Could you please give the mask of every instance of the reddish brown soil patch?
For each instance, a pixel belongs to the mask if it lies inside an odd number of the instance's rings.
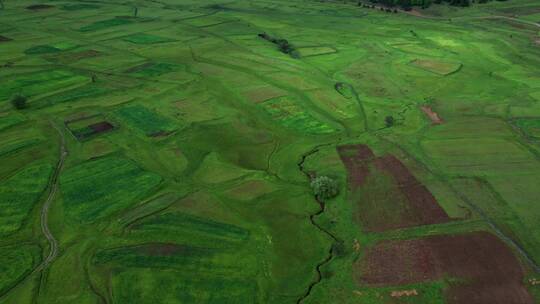
[[[96,134],[108,131],[113,129],[114,127],[111,123],[104,121],[103,122],[99,122],[94,124],[87,126],[95,132],[92,134]]]
[[[0,35],[0,42],[7,42],[13,40],[9,38],[4,36]]]
[[[347,170],[348,174],[348,179],[349,187],[353,189],[363,184],[366,178],[369,174],[369,171],[367,162],[375,158],[373,151],[366,145],[344,145],[336,147],[340,157]]]
[[[379,170],[388,172],[393,177],[401,191],[405,196],[410,207],[415,210],[418,222],[423,224],[436,223],[442,223],[450,220],[447,214],[439,205],[435,198],[428,189],[417,180],[410,172],[401,161],[391,155],[387,155],[375,160],[375,165]]]
[[[438,113],[434,112],[429,106],[422,106],[421,109],[428,117],[432,122],[434,124],[442,124],[443,122],[443,120],[439,117]]]
[[[53,5],[43,4],[38,4],[34,5],[31,5],[26,7],[27,9],[32,10],[36,10],[49,9],[54,7]]]
[[[399,160],[391,155],[376,157],[367,145],[347,145],[336,148],[348,172],[348,181],[350,193],[349,198],[356,202],[355,219],[368,231],[380,232],[393,229],[446,222],[450,219],[443,209],[438,204],[435,198],[425,186],[421,184]]]
[[[365,257],[355,265],[357,274],[355,278],[359,284],[364,284],[376,286],[399,285],[449,278],[458,279],[461,283],[453,283],[446,292],[447,303],[466,304],[532,304],[533,300],[523,285],[524,272],[519,262],[510,249],[500,240],[495,236],[486,232],[476,232],[458,235],[449,235],[433,236],[411,240],[384,241],[369,249]]]

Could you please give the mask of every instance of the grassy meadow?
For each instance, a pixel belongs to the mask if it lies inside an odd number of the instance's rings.
[[[0,303],[230,303],[356,303],[360,304],[391,303],[488,303],[459,301],[451,296],[456,287],[471,283],[458,272],[400,284],[372,284],[364,280],[369,252],[388,242],[485,232],[496,237],[521,265],[519,282],[529,303],[540,303],[540,186],[540,2],[533,0],[494,1],[461,9],[443,4],[396,14],[359,6],[353,1],[271,0],[228,1],[208,0],[130,0],[126,1],[4,0],[0,20]],[[319,204],[313,195],[308,176],[328,176],[338,182],[339,196]],[[424,222],[415,218],[414,193],[421,193],[423,202],[433,199],[448,219],[444,221]],[[375,155],[368,160],[355,160],[353,171],[339,152],[340,145],[367,145]],[[50,262],[47,258],[54,248],[43,233],[43,216],[59,247]],[[10,100],[19,94],[27,98],[26,107],[17,110]],[[404,167],[391,167],[386,155],[393,155]],[[391,223],[388,229],[372,229],[384,222]],[[496,284],[481,287],[496,294]],[[412,218],[411,225],[400,225],[400,221]]]

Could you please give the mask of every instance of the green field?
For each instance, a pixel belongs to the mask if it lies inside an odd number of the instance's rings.
[[[411,11],[380,8],[391,0],[366,1],[264,0],[237,1],[191,0],[84,1],[80,0],[3,0],[0,9],[0,303],[17,304],[73,303],[290,304],[529,304],[540,303],[540,4],[537,0],[473,1],[467,8],[443,3],[420,8],[429,1],[413,0]],[[310,181],[329,176],[340,191],[333,199],[314,195]],[[474,236],[495,236],[476,239],[479,250],[428,242],[429,238],[462,236],[465,241]],[[470,259],[459,260],[448,252],[465,252]],[[15,103],[16,95],[25,99],[22,106]],[[380,257],[386,267],[373,267]]]

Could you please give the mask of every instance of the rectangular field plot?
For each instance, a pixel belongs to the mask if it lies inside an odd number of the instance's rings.
[[[60,178],[60,182],[64,200],[64,209],[72,221],[92,222],[129,206],[137,199],[147,194],[161,182],[161,177],[155,174],[144,171],[129,159],[114,157],[107,157],[88,161],[64,171]]]
[[[131,20],[127,18],[122,18],[116,17],[118,18],[109,19],[95,22],[87,25],[80,28],[79,31],[84,32],[90,32],[97,31],[110,28],[133,23],[133,20]]]
[[[264,102],[260,104],[263,108],[272,118],[274,120],[283,126],[287,128],[295,130],[299,132],[313,134],[328,134],[336,132],[335,128],[328,124],[319,120],[312,115],[303,107],[297,104],[294,100],[289,97],[282,97],[276,98]]]
[[[367,255],[355,265],[357,284],[372,286],[391,286],[433,281],[448,278],[456,280],[444,291],[447,304],[489,303],[494,304],[533,304],[534,301],[523,284],[524,272],[519,261],[511,250],[500,240],[495,236],[486,232],[475,232],[457,235],[442,235],[425,237],[420,239],[389,241],[383,241],[368,250]]]
[[[216,25],[220,24],[234,21],[233,19],[229,19],[217,17],[210,16],[208,17],[202,17],[194,18],[184,21],[187,23],[194,26],[201,27],[207,27]]]
[[[67,4],[62,6],[61,9],[67,11],[90,10],[99,9],[100,7],[100,6],[93,4],[87,4],[81,3],[79,4]]]
[[[176,71],[182,68],[182,66],[166,63],[143,63],[145,64],[138,65],[127,70],[124,72],[131,74],[139,76],[150,77],[154,77],[159,76]]]
[[[24,53],[28,55],[38,55],[45,54],[56,53],[76,48],[78,45],[74,43],[68,42],[60,42],[62,43],[58,43],[49,45],[39,45],[31,47],[25,50]]]
[[[66,70],[48,70],[25,74],[20,74],[0,81],[0,100],[7,100],[22,89],[22,94],[27,97],[31,97],[46,93],[51,93],[55,91],[68,88],[68,87],[84,83],[89,81],[88,77],[82,76]]]
[[[142,132],[148,136],[157,136],[170,133],[178,129],[178,126],[171,120],[141,105],[133,105],[131,106],[125,107],[115,111],[115,113],[120,119],[124,121],[130,126]]]
[[[5,156],[19,151],[37,144],[44,140],[39,137],[21,138],[13,137],[2,141],[2,145],[0,147],[0,156]]]
[[[255,280],[245,279],[249,276],[242,277],[238,272],[234,273],[232,269],[225,276],[214,270],[207,271],[201,268],[200,272],[189,267],[185,271],[173,270],[166,270],[165,267],[145,268],[142,260],[139,267],[127,268],[111,273],[111,287],[119,303],[147,303],[160,304],[183,303],[228,303],[232,304],[251,303],[258,303],[260,289]],[[186,261],[183,265],[191,265],[191,263],[202,263],[197,261]],[[156,294],[155,290],[160,290],[160,296]]]
[[[344,145],[337,148],[340,157],[347,170],[347,178],[352,199],[356,209],[354,217],[365,230],[379,232],[400,228],[448,222],[450,219],[444,210],[439,205],[435,198],[427,188],[417,180],[403,163],[391,155],[376,157],[367,145]]]
[[[127,41],[136,44],[153,44],[171,42],[175,40],[167,38],[166,38],[153,35],[144,33],[138,33],[136,34],[131,35],[121,38],[125,41]]]
[[[84,59],[97,57],[102,55],[102,52],[91,49],[86,50],[79,50],[57,54],[52,55],[45,57],[48,61],[63,64],[70,64]]]
[[[258,288],[256,282],[246,279],[255,277],[257,269],[257,257],[253,255],[246,255],[238,260],[239,248],[216,248],[192,245],[188,243],[160,242],[153,241],[135,245],[103,250],[96,253],[92,260],[92,264],[102,270],[110,273],[112,281],[112,287],[118,300],[122,302],[144,301],[154,303],[203,303],[211,299],[217,303],[257,303]],[[155,288],[166,292],[167,296],[154,297]],[[138,295],[134,299],[134,291]]]
[[[39,107],[50,106],[62,103],[79,101],[77,100],[88,98],[95,98],[106,94],[112,91],[111,89],[103,87],[99,87],[91,83],[69,90],[56,94],[42,98],[32,103]]]
[[[411,65],[436,74],[444,76],[457,72],[462,67],[462,63],[458,63],[446,62],[437,60],[429,59],[416,59],[411,62]]]
[[[452,174],[470,174],[493,175],[497,174],[512,175],[518,175],[527,173],[538,172],[540,169],[540,165],[531,153],[517,143],[506,139],[492,138],[463,138],[465,139],[423,140],[421,143],[422,148],[431,159],[443,169]]]
[[[314,47],[304,47],[298,48],[298,52],[299,51],[301,56],[304,57],[314,56],[321,55],[336,53],[337,52],[334,48],[326,46],[316,46]]]
[[[78,140],[82,141],[103,133],[111,131],[115,128],[113,124],[105,120],[105,118],[101,115],[95,115],[93,116],[87,117],[73,121],[66,122],[66,125],[70,131]]]
[[[0,201],[0,235],[13,232],[19,229],[38,200],[47,187],[49,179],[53,169],[51,165],[47,164],[37,164],[24,168],[0,184],[0,197],[3,197]]]
[[[155,216],[131,226],[131,232],[136,233],[145,234],[149,233],[159,235],[165,239],[191,243],[200,246],[225,247],[232,246],[233,244],[248,240],[250,234],[249,230],[233,225],[201,217],[179,212],[172,212]]]

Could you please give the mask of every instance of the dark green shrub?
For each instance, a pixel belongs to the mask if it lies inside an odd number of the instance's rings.
[[[392,127],[394,125],[395,121],[393,117],[394,116],[386,116],[385,119],[385,123],[386,127]]]
[[[17,109],[23,109],[27,107],[27,99],[25,96],[21,95],[15,95],[11,100],[12,105]]]

